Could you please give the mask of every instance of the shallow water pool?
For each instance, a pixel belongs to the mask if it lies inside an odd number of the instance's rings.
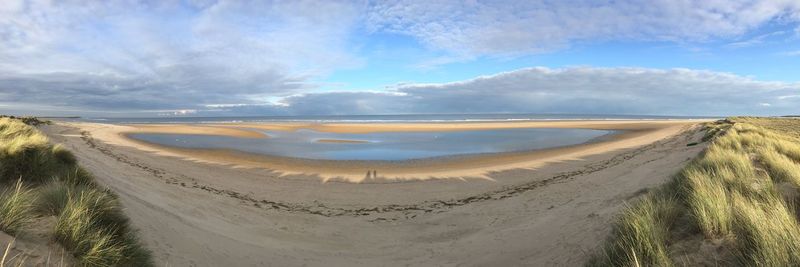
[[[328,133],[309,130],[287,131],[261,131],[271,137],[262,139],[201,135],[136,133],[127,135],[131,138],[160,145],[184,148],[219,149],[231,149],[250,153],[299,158],[333,160],[403,160],[471,154],[525,151],[573,145],[584,143],[614,132],[604,130],[531,128],[529,129],[514,129],[430,132],[390,132],[359,134]],[[331,140],[348,141],[346,142],[319,142]]]

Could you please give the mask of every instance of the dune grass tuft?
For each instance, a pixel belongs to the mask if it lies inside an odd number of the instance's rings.
[[[118,264],[122,260],[125,249],[124,245],[116,241],[113,234],[117,229],[104,227],[96,222],[101,212],[90,209],[96,200],[92,195],[81,192],[76,199],[71,199],[67,201],[57,220],[55,228],[55,238],[69,250],[73,252],[73,254],[78,261],[86,265],[93,266],[113,266]]]
[[[684,179],[682,190],[686,193],[685,199],[689,212],[699,228],[707,238],[719,238],[729,235],[731,230],[732,214],[728,197],[727,198],[728,191],[722,179],[716,178],[711,174],[699,168],[688,168],[681,173]],[[726,168],[723,172],[730,172]]]
[[[777,182],[787,182],[792,184],[795,186],[800,186],[800,166],[791,159],[775,150],[767,149],[761,148],[763,149],[758,149],[758,153],[761,159],[761,161],[769,172],[771,178]]]
[[[57,216],[53,234],[55,239],[75,256],[77,264],[83,266],[152,266],[149,250],[142,247],[122,210],[116,195],[96,184],[92,175],[77,165],[77,158],[61,145],[51,145],[47,137],[36,129],[19,121],[0,117],[0,188],[14,180],[19,179],[14,190],[7,190],[0,195],[0,230],[12,234],[19,232],[35,215]],[[22,181],[33,187],[22,186]]]
[[[0,231],[12,234],[18,233],[22,228],[32,221],[34,214],[33,212],[34,208],[35,195],[32,190],[24,186],[21,181],[17,181],[17,182],[12,189],[7,189],[0,193]]]
[[[780,198],[776,196],[767,200],[755,201],[735,192],[732,197],[733,206],[735,211],[735,220],[734,227],[737,239],[736,255],[740,263],[745,266],[794,266],[800,262],[800,227],[797,222],[797,217],[786,206]]]
[[[39,183],[63,172],[68,168],[75,165],[76,161],[74,155],[62,147],[51,145],[47,137],[36,129],[19,121],[6,118],[0,118],[0,182],[8,182],[22,178],[29,183]]]
[[[106,190],[99,189],[91,186],[69,184],[58,181],[53,181],[43,186],[40,193],[42,195],[40,208],[46,212],[58,215],[55,231],[56,239],[71,251],[78,261],[88,266],[105,266],[122,264],[136,266],[151,266],[149,252],[141,246],[132,229],[130,229],[128,220],[121,211],[116,196]]]
[[[747,155],[736,150],[729,149],[713,146],[708,148],[702,157],[691,166],[703,169],[706,173],[722,173],[728,171],[732,172],[736,176],[751,176],[754,172],[754,168],[749,157]]]
[[[602,255],[596,258],[589,264],[596,266],[667,266],[672,264],[667,252],[666,245],[668,241],[671,227],[682,211],[676,198],[668,190],[662,189],[657,193],[649,194],[623,211],[613,229],[612,240],[605,249]]]
[[[38,192],[39,195],[37,205],[37,209],[43,214],[55,216],[59,215],[70,200],[71,195],[82,191],[86,187],[71,186],[61,181],[55,179],[39,187]]]
[[[775,140],[774,144],[777,151],[783,154],[791,159],[796,162],[800,162],[800,143],[789,141],[791,140]]]
[[[707,149],[685,167],[674,180],[660,190],[642,197],[640,201],[626,208],[619,216],[611,236],[602,251],[591,260],[588,265],[613,266],[670,266],[682,259],[680,255],[672,255],[668,253],[670,246],[681,240],[670,240],[670,231],[678,231],[672,226],[677,214],[686,214],[693,220],[682,232],[693,232],[707,240],[724,240],[733,257],[722,262],[737,262],[744,266],[796,266],[800,261],[800,226],[796,212],[800,183],[800,120],[788,120],[753,118],[732,118],[708,125],[704,140],[709,142]],[[790,191],[778,190],[778,185],[791,184]],[[678,193],[668,195],[665,191]]]

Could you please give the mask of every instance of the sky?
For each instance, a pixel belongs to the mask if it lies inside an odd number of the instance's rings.
[[[515,113],[682,115],[707,116],[800,114],[800,0],[612,0],[376,1],[248,1],[206,0],[164,1],[88,1],[2,0],[0,7],[0,113],[24,115],[112,117],[406,114]]]

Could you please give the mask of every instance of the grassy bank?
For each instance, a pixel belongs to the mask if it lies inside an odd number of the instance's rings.
[[[48,216],[55,216],[55,222],[52,228],[52,237],[73,255],[77,264],[85,266],[151,266],[149,252],[141,246],[122,211],[115,195],[95,183],[93,177],[87,172],[78,166],[73,154],[59,145],[52,145],[44,134],[26,123],[35,121],[30,119],[25,121],[8,118],[0,118],[0,190],[0,231],[14,235],[24,234],[27,227]]]
[[[795,266],[800,264],[800,225],[797,217],[800,182],[800,119],[732,118],[708,124],[706,140],[710,143],[705,151],[690,163],[670,182],[651,192],[625,209],[619,217],[605,246],[588,265],[593,266],[693,266],[697,265],[736,266]]]

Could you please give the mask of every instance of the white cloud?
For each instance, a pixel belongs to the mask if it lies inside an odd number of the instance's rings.
[[[514,56],[562,49],[580,41],[626,40],[700,42],[722,38],[737,40],[772,21],[795,26],[800,19],[800,2],[793,0],[762,0],[700,1],[678,0],[565,1],[545,0],[515,1],[388,1],[384,2],[195,0],[187,1],[103,1],[5,0],[0,6],[0,104],[13,109],[128,112],[174,112],[182,110],[236,114],[327,114],[368,113],[480,112],[656,113],[677,114],[740,112],[765,112],[758,103],[771,103],[770,112],[790,111],[799,99],[778,97],[797,94],[797,84],[759,81],[726,73],[680,69],[666,70],[627,68],[580,68],[560,69],[534,68],[445,84],[402,84],[385,91],[362,91],[310,94],[318,86],[314,81],[336,70],[361,66],[363,59],[354,52],[353,35],[367,31],[408,34],[434,50],[438,57],[418,64],[419,69],[470,60],[483,56]],[[764,41],[757,36],[744,46]]]
[[[778,31],[759,35],[748,39],[742,40],[727,44],[726,47],[731,48],[743,48],[757,46],[769,41],[769,39],[785,35],[788,33],[784,31]]]
[[[314,86],[311,80],[334,70],[359,65],[362,60],[349,51],[348,39],[357,22],[358,6],[330,1],[193,1],[189,7],[177,1],[88,1],[84,2],[39,0],[35,1],[3,1],[0,10],[0,94],[4,95],[3,101],[22,103],[50,103],[55,106],[118,109],[180,109],[196,104],[227,102],[250,103],[267,96],[283,96],[293,94]]]
[[[194,96],[168,90],[156,89],[159,85],[142,86],[135,81],[122,81],[112,78],[100,85],[117,85],[121,88],[138,88],[134,90],[117,90],[113,86],[92,88],[93,95],[87,95],[86,89],[69,84],[83,80],[57,76],[34,82],[11,81],[0,77],[0,88],[5,83],[26,84],[28,92],[17,97],[27,96],[34,103],[47,103],[51,105],[80,106],[87,112],[104,110],[121,111],[150,110],[160,115],[166,111],[192,110],[196,115],[317,115],[443,113],[547,113],[614,114],[693,115],[767,115],[796,114],[800,103],[800,83],[764,81],[728,73],[685,69],[605,68],[583,67],[559,69],[536,67],[478,77],[473,79],[449,83],[417,84],[398,84],[385,91],[303,93],[285,97],[268,103],[254,101],[242,103],[238,97],[228,96],[224,92]],[[60,86],[66,90],[51,90],[49,86]],[[95,82],[105,77],[93,77]]]
[[[473,56],[519,54],[545,52],[563,48],[574,42],[590,40],[633,40],[687,42],[700,42],[719,37],[735,37],[764,24],[777,19],[795,23],[800,20],[800,2],[791,0],[686,1],[665,0],[645,1],[628,0],[605,2],[587,0],[571,1],[544,0],[522,1],[436,1],[408,0],[375,3],[371,8],[367,20],[372,30],[394,32],[413,36],[428,46],[461,55]]]
[[[500,112],[523,113],[644,114],[679,115],[723,115],[752,114],[771,115],[795,113],[800,105],[800,98],[788,97],[800,92],[800,84],[779,82],[761,81],[728,73],[689,69],[599,68],[588,67],[557,69],[539,67],[524,69],[457,82],[437,84],[406,84],[397,86],[390,92],[359,92],[312,94],[300,95],[284,99],[286,114],[343,114],[468,113],[493,113]]]
[[[800,95],[782,95],[784,96],[779,96],[778,99],[783,100],[785,99],[800,98]]]
[[[800,50],[795,50],[797,51],[790,51],[782,53],[781,54],[781,55],[788,56],[800,56]]]

